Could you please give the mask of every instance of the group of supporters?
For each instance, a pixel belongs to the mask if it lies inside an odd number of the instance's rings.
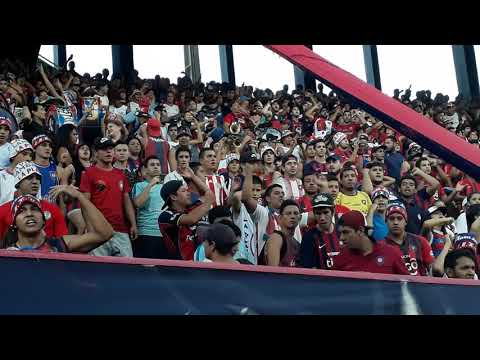
[[[334,92],[325,95],[322,84],[316,89],[304,89],[300,86],[290,93],[287,85],[277,92],[215,82],[193,84],[188,77],[179,78],[176,85],[164,78],[141,80],[135,71],[129,79],[109,78],[108,69],[94,76],[78,74],[72,60],[65,69],[48,70],[41,65],[37,71],[28,74],[3,64],[0,84],[0,236],[2,248],[11,250],[88,253],[95,256],[119,256],[307,268],[456,278],[477,279],[477,251],[480,232],[480,186],[475,180],[364,111],[354,108]],[[394,98],[423,115],[425,120],[443,126],[477,148],[480,114],[479,99],[464,100],[460,95],[454,102],[439,93],[433,100],[430,91],[419,91],[413,101],[409,88],[403,95],[396,89]]]

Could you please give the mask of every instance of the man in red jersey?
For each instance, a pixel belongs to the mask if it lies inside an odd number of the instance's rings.
[[[410,274],[402,260],[402,254],[397,248],[383,243],[384,242],[377,243],[372,240],[371,233],[372,229],[368,228],[365,217],[361,212],[353,210],[343,215],[339,221],[339,226],[340,240],[343,244],[339,254],[334,259],[333,270],[356,271],[378,273],[408,275]]]
[[[94,144],[97,162],[95,166],[90,167],[82,174],[80,189],[85,195],[104,215],[108,222],[112,225],[114,232],[112,239],[92,251],[91,254],[97,256],[122,256],[133,257],[130,239],[135,240],[138,233],[133,205],[129,196],[130,189],[128,181],[124,173],[120,170],[113,168],[112,164],[113,160],[113,142],[107,138],[97,138]]]
[[[429,243],[424,237],[406,232],[406,227],[408,219],[407,211],[401,203],[393,203],[387,208],[385,216],[387,224],[389,229],[389,233],[385,239],[387,244],[397,247],[401,251],[403,260],[411,275],[427,276],[431,272],[430,268],[434,260],[433,252]]]

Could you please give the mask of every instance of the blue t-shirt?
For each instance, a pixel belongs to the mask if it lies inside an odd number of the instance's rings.
[[[164,202],[160,194],[162,186],[161,184],[156,184],[151,189],[147,201],[137,211],[137,224],[139,235],[161,237],[161,234],[158,223],[158,218],[161,212]],[[150,182],[144,181],[135,184],[132,190],[132,197],[134,198],[139,196]]]
[[[387,235],[389,231],[388,227],[385,221],[382,216],[376,213],[375,213],[373,217],[373,235],[372,235],[376,242],[383,240]]]
[[[401,169],[402,165],[405,159],[400,153],[396,152],[394,152],[390,153],[386,152],[384,161],[387,169],[388,175],[389,176],[394,178],[399,181],[400,177]]]
[[[50,162],[49,166],[45,167],[37,164],[35,164],[37,168],[41,174],[41,198],[47,200],[48,200],[48,195],[51,188],[59,184],[59,180],[57,176],[57,167],[54,162]]]

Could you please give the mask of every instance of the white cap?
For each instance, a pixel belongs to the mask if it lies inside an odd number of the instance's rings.
[[[341,132],[337,132],[333,137],[333,140],[335,144],[336,145],[340,144],[343,140],[347,138],[347,135],[345,133]]]
[[[269,146],[267,146],[263,148],[261,152],[261,157],[263,160],[263,156],[265,152],[270,150],[271,151],[274,153],[275,156],[275,152],[273,148]]]
[[[21,139],[15,139],[10,142],[12,146],[10,154],[10,159],[13,158],[23,151],[27,149],[31,150],[32,152],[34,151],[32,146],[27,140]]]
[[[15,187],[24,179],[28,177],[33,174],[38,174],[41,178],[41,174],[36,166],[33,162],[27,161],[25,161],[20,163],[15,167],[14,174],[14,181]]]

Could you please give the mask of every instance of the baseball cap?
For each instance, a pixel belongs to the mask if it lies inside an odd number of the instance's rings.
[[[32,145],[33,149],[35,149],[41,144],[45,142],[49,142],[52,144],[53,144],[52,140],[46,135],[45,134],[41,134],[34,137],[32,141]]]
[[[446,206],[431,206],[433,207],[429,207],[427,211],[431,215],[436,212],[439,211],[441,211],[443,215],[447,216],[448,211]]]
[[[316,174],[316,170],[319,163],[314,160],[305,164],[303,167],[303,177]],[[315,164],[316,162],[317,164]]]
[[[259,161],[261,160],[258,154],[253,152],[244,152],[240,157],[240,162],[243,163],[254,162]]]
[[[147,122],[147,133],[148,135],[153,137],[157,137],[161,136],[161,130],[160,123],[157,119],[153,118],[150,118]]]
[[[141,110],[137,111],[136,116],[139,117],[145,117],[150,118],[150,116],[147,112],[139,111]]]
[[[326,161],[327,163],[331,161],[339,161],[340,159],[340,157],[339,156],[335,154],[333,154],[329,155],[326,159]]]
[[[298,160],[296,156],[292,154],[282,157],[282,165],[284,165],[290,160],[294,160],[298,162]]]
[[[182,127],[178,129],[177,134],[177,139],[181,137],[182,136],[187,136],[191,138],[192,137],[191,133],[189,129],[184,127]]]
[[[272,151],[275,156],[275,152],[273,148],[269,146],[267,146],[263,148],[261,152],[261,158],[263,159],[264,154],[268,151]]]
[[[183,182],[179,180],[173,180],[169,181],[164,184],[163,185],[161,189],[160,194],[165,203],[164,207],[168,206],[169,205],[170,195],[175,194],[178,190],[183,184]]]
[[[31,144],[27,141],[23,139],[16,139],[9,142],[12,146],[10,155],[10,159],[14,158],[16,156],[23,151],[27,149],[31,150],[33,153],[33,148]]]
[[[29,203],[35,206],[43,212],[40,201],[36,198],[30,195],[25,195],[17,197],[12,203],[11,208],[11,213],[12,221],[11,225],[14,225],[15,223],[16,218],[20,212],[21,208],[24,204]],[[45,216],[44,219],[45,221]]]
[[[288,136],[293,136],[293,132],[289,130],[285,130],[282,132],[281,139],[282,139]]]
[[[3,125],[8,127],[11,133],[12,129],[12,126],[10,120],[3,116],[0,116],[0,125]]]
[[[360,212],[356,210],[352,210],[342,215],[342,216],[339,220],[339,226],[347,226],[357,230],[361,227],[368,227],[367,222],[365,216]]]
[[[224,135],[224,130],[221,128],[215,128],[210,134],[210,136],[212,139],[214,143],[215,143],[221,140]]]
[[[334,141],[335,145],[339,145],[344,139],[347,139],[347,135],[345,133],[341,132],[337,132],[333,137],[333,143]]]
[[[29,161],[23,161],[18,164],[15,168],[14,173],[14,184],[17,188],[20,182],[28,177],[33,174],[37,174],[41,179],[41,175],[42,176],[37,167],[33,162]]]
[[[456,249],[467,248],[473,251],[476,256],[477,251],[477,247],[478,245],[475,234],[471,233],[461,233],[463,234],[458,234],[455,236],[454,243],[453,245],[455,250]]]
[[[94,144],[94,148],[95,150],[106,149],[110,147],[114,148],[114,144],[113,142],[110,138],[102,137],[104,138],[99,138],[95,139]]]
[[[226,164],[227,168],[228,166],[231,162],[235,160],[240,161],[240,157],[239,155],[235,153],[231,153],[231,154],[226,155],[225,160],[226,160]]]
[[[397,203],[390,204],[387,208],[385,215],[386,219],[387,218],[396,213],[399,214],[404,217],[405,220],[408,221],[408,217],[407,212],[404,206],[399,203],[395,202]]]
[[[333,198],[329,193],[319,193],[313,198],[312,203],[312,208],[328,207],[332,208],[334,207],[334,203]]]
[[[205,240],[215,243],[216,247],[221,248],[227,248],[235,245],[239,243],[239,241],[236,236],[233,230],[228,226],[224,224],[220,223],[216,223],[211,225],[207,231],[205,236]]]
[[[390,193],[386,188],[382,187],[378,187],[371,193],[372,200],[375,200],[377,197],[382,196],[388,199],[389,199],[390,195]]]
[[[375,146],[372,149],[372,153],[376,152],[377,150],[382,149],[386,150],[386,145],[382,144],[379,144]]]

